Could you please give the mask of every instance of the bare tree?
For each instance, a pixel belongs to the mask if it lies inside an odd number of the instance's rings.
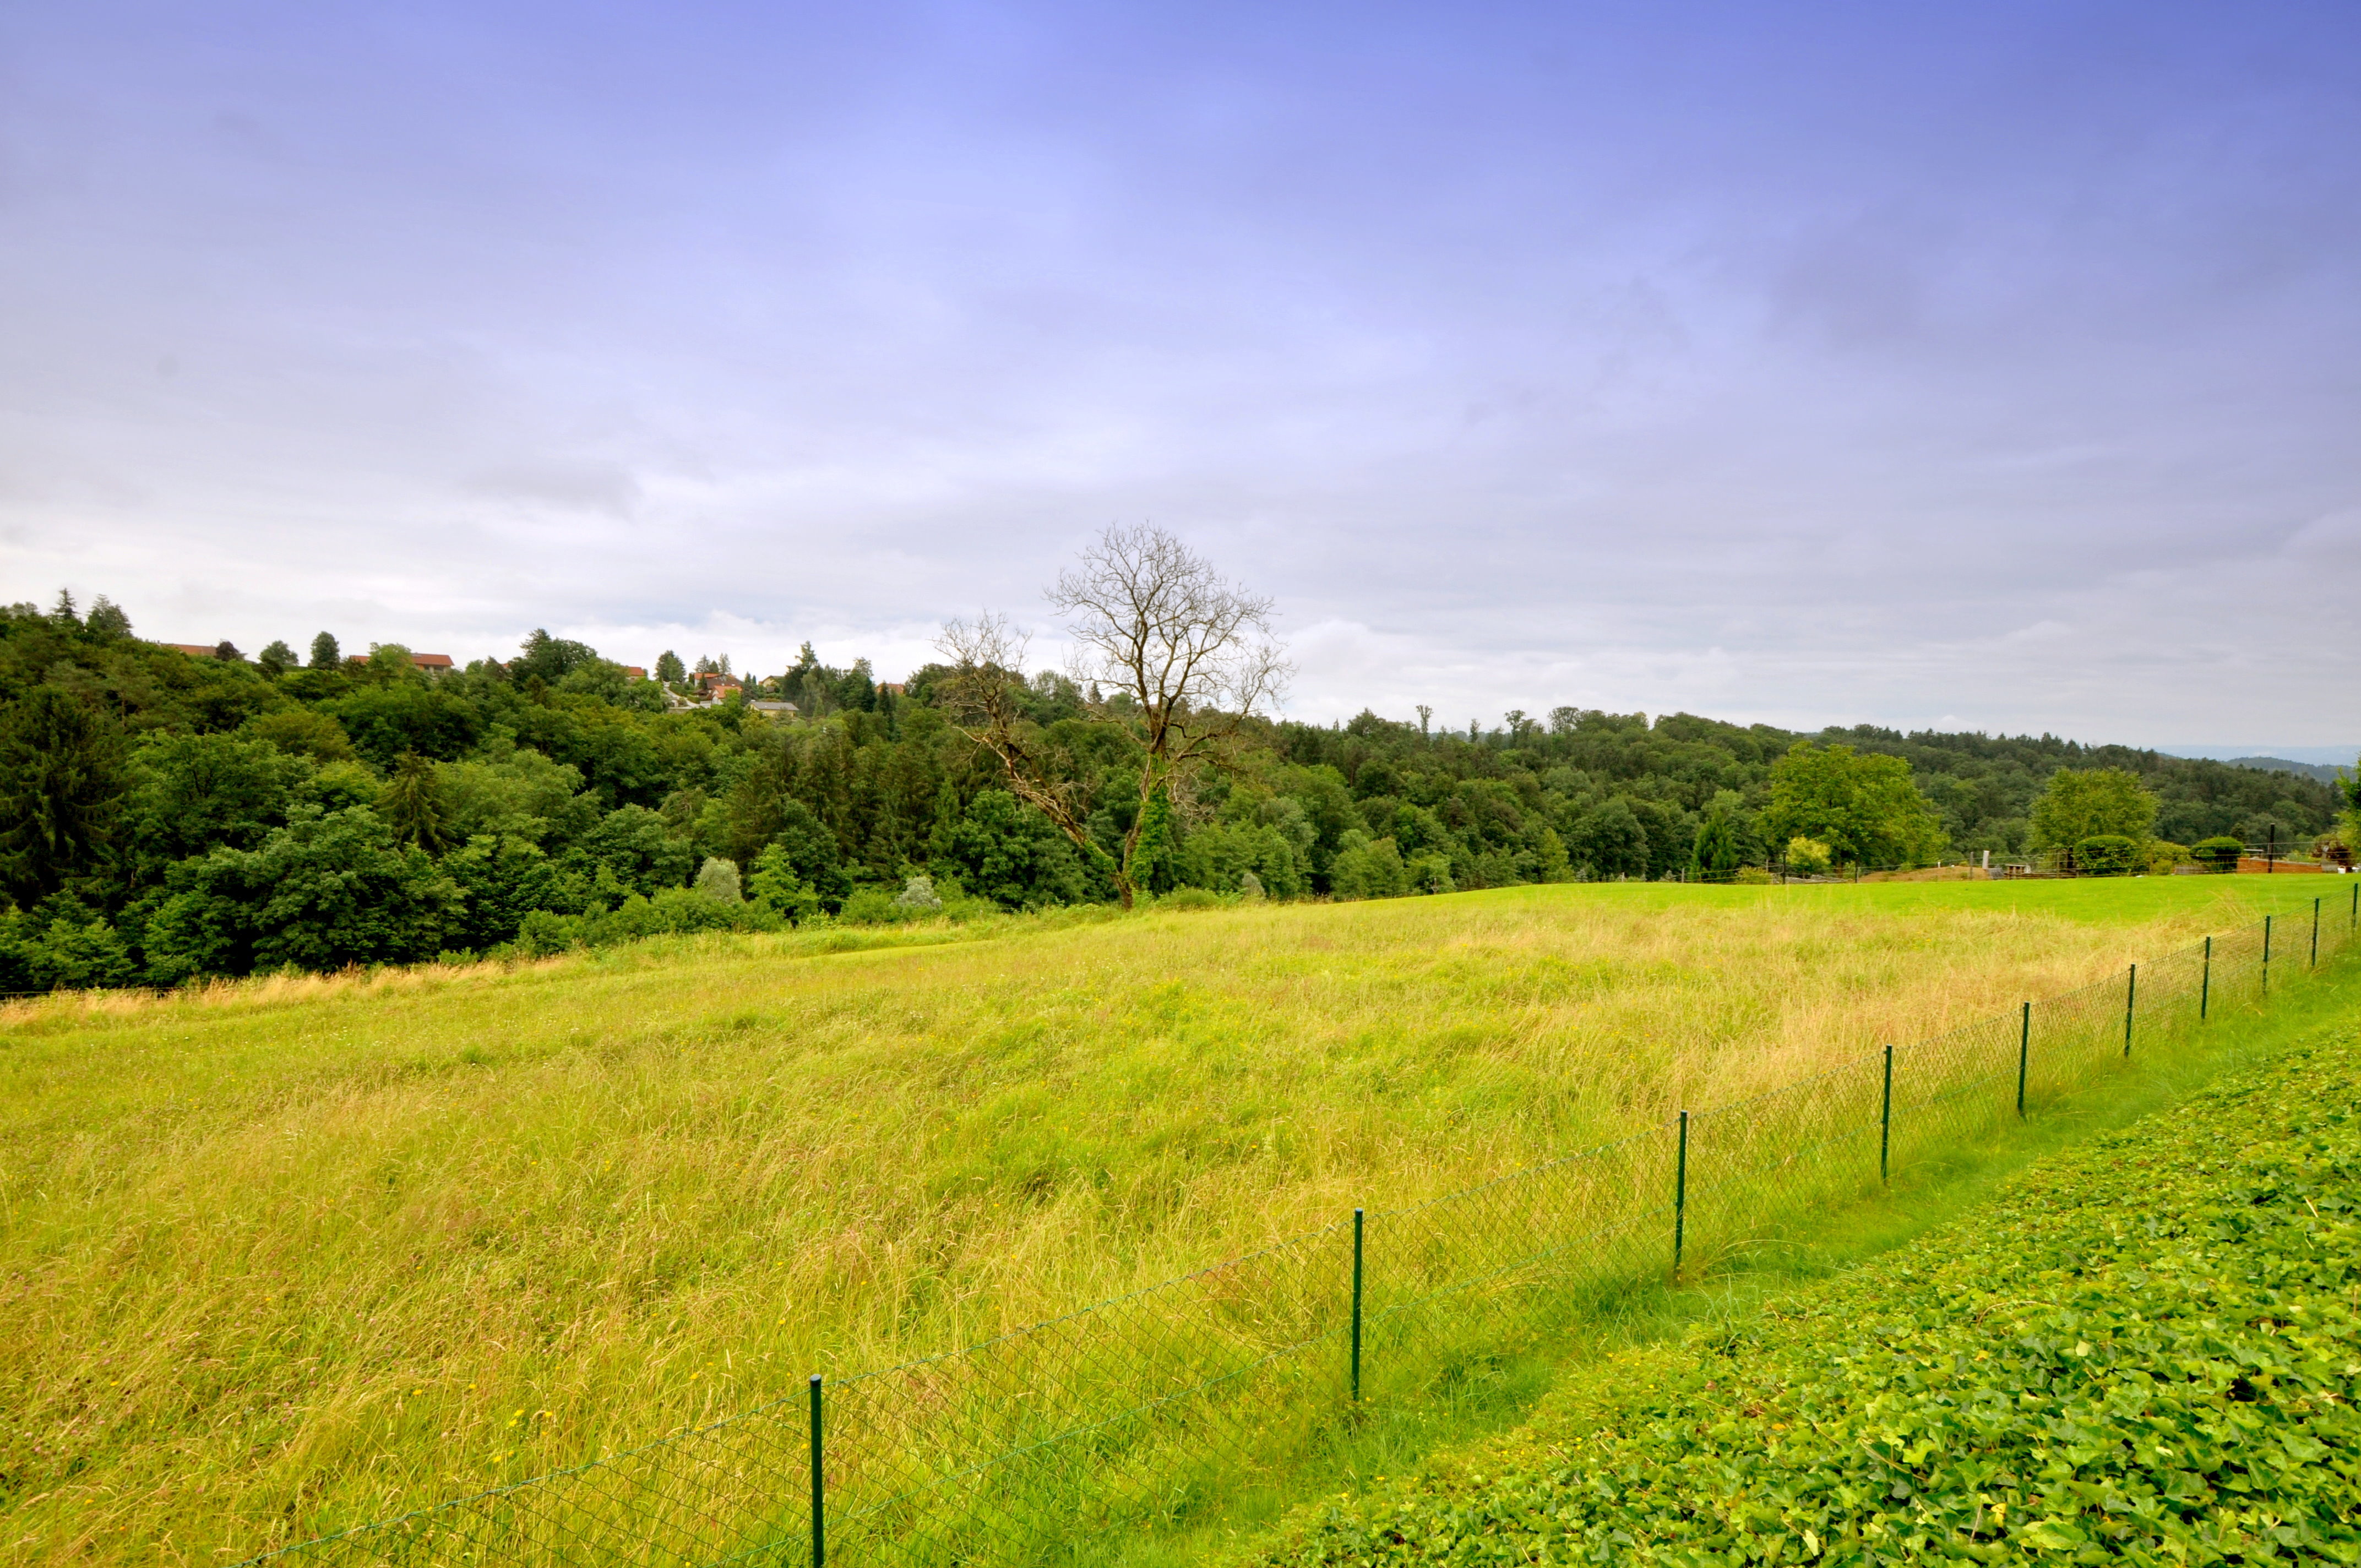
[[[1233,585],[1177,538],[1153,525],[1111,526],[1050,588],[1048,598],[1067,620],[1074,644],[1071,675],[1093,694],[1093,718],[1126,727],[1142,750],[1137,806],[1117,857],[1107,857],[1087,830],[1087,809],[1077,784],[1059,781],[1051,754],[1022,735],[1010,683],[1021,679],[1026,639],[1002,616],[948,625],[939,645],[955,668],[949,688],[955,722],[1001,761],[1014,793],[1044,811],[1088,856],[1107,859],[1125,907],[1135,902],[1134,868],[1153,804],[1199,767],[1234,768],[1246,723],[1279,700],[1291,670],[1271,631],[1272,600]]]
[[[987,611],[972,621],[948,621],[936,645],[953,668],[938,691],[954,724],[997,757],[1016,795],[1038,808],[1088,856],[1107,860],[1087,830],[1088,805],[1079,783],[1067,776],[1054,748],[1019,728],[1024,715],[1015,693],[1024,683],[1023,666],[1029,638],[1001,614]],[[1118,880],[1129,903],[1128,885]]]

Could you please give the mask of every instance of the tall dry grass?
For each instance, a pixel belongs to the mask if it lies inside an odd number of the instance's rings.
[[[0,1014],[0,1547],[26,1560],[228,1562],[332,1518],[370,1517],[620,1447],[792,1390],[808,1371],[851,1372],[972,1341],[1332,1221],[1359,1203],[1400,1205],[1469,1185],[1669,1113],[1756,1093],[1886,1041],[1913,1039],[2087,981],[2296,897],[2235,879],[1790,889],[1535,888],[1435,899],[1011,926],[990,939],[811,956],[812,939],[708,939],[536,966],[246,982],[173,998],[55,999]]]

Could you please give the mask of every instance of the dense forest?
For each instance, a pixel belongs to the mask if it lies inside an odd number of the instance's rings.
[[[392,645],[347,657],[324,631],[302,658],[277,641],[253,660],[225,643],[208,656],[137,639],[124,611],[102,598],[84,615],[64,596],[49,611],[18,604],[0,615],[0,992],[131,983],[569,947],[664,931],[901,918],[941,909],[1038,907],[1111,897],[1105,857],[1083,851],[1008,791],[994,759],[954,725],[936,699],[947,671],[931,665],[898,685],[805,657],[776,678],[704,684],[669,652],[648,680],[582,645],[534,631],[515,658],[429,673]],[[2343,798],[2318,780],[2055,739],[1901,732],[1864,726],[1806,738],[1770,727],[1565,707],[1457,732],[1365,714],[1341,726],[1258,722],[1235,768],[1200,770],[1153,799],[1133,875],[1152,894],[1368,897],[1546,881],[1679,875],[1703,853],[1759,864],[1784,840],[1773,771],[1803,740],[1808,756],[1879,758],[1921,818],[1906,855],[2023,850],[2034,802],[2059,769],[2122,768],[2157,797],[2157,839],[2305,841],[2334,825]],[[1121,718],[1061,675],[1014,682],[1025,718],[1087,810],[1089,833],[1112,848],[1138,811],[1137,748]]]

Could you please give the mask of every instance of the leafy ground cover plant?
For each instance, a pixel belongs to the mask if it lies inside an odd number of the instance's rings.
[[[2361,1237],[2352,1190],[2361,1161],[2361,1029],[2297,1050],[2133,1127],[2031,1168],[1986,1209],[1753,1321],[1611,1359],[1550,1400],[1534,1423],[1470,1456],[1300,1516],[1263,1562],[1280,1564],[1675,1563],[2000,1562],[2190,1563],[2361,1560],[2361,1421],[2351,1407],[2361,1375]]]

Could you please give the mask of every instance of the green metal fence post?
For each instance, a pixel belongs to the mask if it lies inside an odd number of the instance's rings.
[[[2273,926],[2273,917],[2268,914],[2264,919],[2263,940],[2261,962],[2261,992],[2264,999],[2268,999]]]
[[[2348,929],[2361,929],[2361,882],[2356,882],[2352,890],[2352,904]]]
[[[1890,1136],[1893,1076],[1893,1047],[1889,1044],[1883,1047],[1883,1081],[1881,1117],[1880,1168],[1882,1183],[1889,1178]]]
[[[824,1481],[822,1434],[822,1376],[814,1373],[809,1379],[810,1536],[810,1568],[825,1568]]]
[[[2204,955],[2201,983],[2201,1002],[2200,1017],[2202,1022],[2207,1016],[2210,1001],[2210,975],[2213,938],[2209,935],[2204,939]]]
[[[1363,1332],[1364,1266],[1364,1210],[1356,1207],[1354,1212],[1350,1379],[1350,1398],[1356,1405],[1360,1401]]]
[[[2127,981],[2124,1051],[2126,1058],[2131,1054],[2133,1040],[2137,965],[2134,963],[2130,966]]]
[[[1675,1180],[1673,1277],[1676,1283],[1681,1269],[1685,1235],[1686,1183],[1688,1148],[1689,1113],[1685,1109],[1679,1113]]]
[[[2029,1049],[2030,1001],[2023,1003],[2021,1016],[2020,1058],[2016,1091],[2016,1113],[2021,1119],[2024,1115]]]
[[[2321,908],[2322,899],[2315,897],[2313,909],[2308,967],[2316,968],[2318,953]]]

